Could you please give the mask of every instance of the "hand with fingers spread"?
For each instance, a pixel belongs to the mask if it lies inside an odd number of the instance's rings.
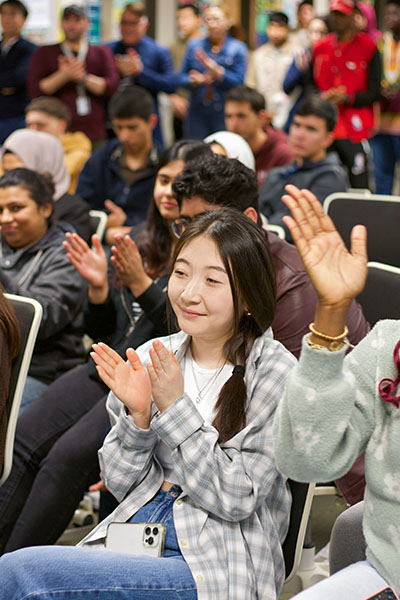
[[[119,400],[123,402],[129,411],[137,426],[143,428],[147,429],[149,425],[151,410],[151,386],[149,376],[146,369],[142,364],[136,352],[130,347],[126,352],[126,356],[129,362],[129,364],[116,352],[104,343],[99,343],[92,346],[93,350],[91,356],[96,364],[97,371],[102,381],[106,384]]]
[[[72,264],[80,274],[89,284],[89,296],[92,302],[97,303],[104,302],[108,294],[107,268],[108,268],[106,255],[100,240],[95,233],[92,237],[93,250],[91,249],[85,241],[76,233],[66,233],[66,239],[63,243],[68,258]]]
[[[311,280],[319,297],[319,305],[333,306],[338,305],[348,306],[354,297],[360,293],[364,286],[367,273],[366,230],[364,226],[358,225],[353,228],[351,236],[351,248],[349,252],[329,216],[324,213],[322,206],[315,196],[308,190],[301,190],[289,184],[286,188],[287,194],[281,198],[291,211],[291,216],[285,216],[283,220],[290,231],[298,249]]]
[[[160,340],[154,340],[152,349],[150,349],[150,355],[151,363],[146,364],[150,380],[153,399],[159,411],[162,412],[175,402],[184,392],[184,380],[182,371],[176,356],[165,347]]]
[[[139,296],[152,284],[152,279],[146,274],[140,254],[135,243],[129,235],[124,236],[116,235],[114,239],[115,245],[111,247],[112,254],[111,261],[118,277],[124,286],[129,287],[135,297]]]

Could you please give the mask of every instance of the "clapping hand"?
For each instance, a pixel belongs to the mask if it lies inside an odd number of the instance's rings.
[[[99,304],[104,303],[108,295],[109,289],[107,275],[108,267],[107,258],[100,240],[96,233],[92,237],[92,242],[93,248],[90,248],[86,242],[76,233],[66,233],[66,239],[63,243],[68,258],[72,264],[79,273],[89,284],[89,297],[92,303]]]
[[[195,55],[197,59],[203,66],[205,68],[210,79],[213,81],[221,77],[223,73],[223,67],[205,53],[203,49],[197,48],[195,51]]]
[[[111,261],[115,269],[117,276],[124,286],[129,287],[136,298],[147,289],[152,282],[151,278],[146,274],[140,254],[135,243],[129,235],[122,236],[117,234],[114,238],[115,245],[111,248],[112,254]]]
[[[314,194],[307,190],[300,190],[291,184],[285,187],[287,194],[281,198],[290,210],[292,216],[283,217],[284,224],[288,227],[319,298],[320,305],[330,307],[350,304],[351,300],[361,292],[364,286],[367,274],[366,227],[357,224],[352,230],[351,237],[351,248],[349,252],[329,216],[324,213],[322,206]]]
[[[174,354],[164,346],[160,340],[155,340],[149,353],[151,362],[147,364],[147,370],[150,378],[152,394],[154,402],[160,412],[162,412],[175,402],[175,400],[184,393],[184,382],[183,375],[178,360]]]
[[[96,365],[98,373],[102,380],[125,405],[129,411],[137,426],[148,429],[151,411],[151,397],[161,413],[165,410],[184,392],[184,384],[183,375],[178,361],[174,354],[165,347],[159,340],[155,340],[150,351],[150,361],[145,369],[136,352],[131,348],[127,350],[126,355],[130,365],[121,358],[119,354],[103,343],[94,344],[91,355]]]
[[[344,102],[347,97],[347,92],[346,87],[342,85],[337,87],[333,87],[324,92],[320,94],[322,98],[336,104],[340,104],[344,103]]]
[[[95,233],[92,237],[93,250],[91,249],[85,241],[76,233],[66,233],[66,239],[63,243],[68,258],[72,264],[84,279],[92,286],[96,288],[101,288],[107,283],[107,259],[100,240]]]
[[[63,72],[66,77],[69,81],[73,81],[78,83],[84,80],[86,74],[86,70],[85,63],[77,58],[64,56],[59,56],[58,61],[58,66],[59,70]]]
[[[135,422],[138,427],[148,428],[151,412],[151,388],[150,379],[147,370],[142,364],[136,352],[131,347],[127,350],[126,354],[129,364],[123,360],[119,354],[103,343],[93,345],[91,355],[95,363],[99,375],[102,380],[111,390],[116,395],[118,399],[124,403]]]
[[[132,48],[128,48],[126,55],[116,55],[115,60],[117,67],[123,77],[127,76],[131,76],[135,77],[141,74],[143,70],[143,63],[139,54]]]
[[[194,87],[211,83],[211,79],[207,77],[207,75],[196,70],[190,70],[189,73],[189,84]]]

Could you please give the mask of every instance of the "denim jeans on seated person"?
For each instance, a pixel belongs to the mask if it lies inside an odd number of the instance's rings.
[[[6,554],[0,559],[0,600],[19,600],[83,600],[197,600],[196,587],[190,569],[180,553],[173,520],[173,505],[180,492],[179,486],[174,486],[167,492],[161,491],[134,515],[130,522],[164,522],[167,528],[164,557],[156,558],[145,556],[136,556],[95,549],[57,546],[48,546],[29,548]]]
[[[42,393],[46,390],[49,384],[47,384],[35,378],[28,375],[26,378],[26,380],[20,405],[19,414],[22,414],[23,411],[38,398],[40,397]]]

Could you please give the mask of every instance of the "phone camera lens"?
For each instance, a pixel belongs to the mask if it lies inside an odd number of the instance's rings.
[[[147,542],[149,545],[153,545],[154,541],[153,537],[149,537],[147,540]]]
[[[158,535],[158,529],[159,528],[155,527],[153,529],[153,535],[156,536]]]
[[[150,527],[146,527],[145,529],[145,533],[146,535],[150,535],[151,533],[151,529]]]

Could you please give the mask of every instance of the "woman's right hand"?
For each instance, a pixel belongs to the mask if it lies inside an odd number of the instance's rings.
[[[300,190],[291,184],[285,187],[288,194],[282,197],[283,202],[289,207],[292,216],[283,216],[283,221],[290,231],[307,271],[319,297],[320,306],[334,307],[342,305],[346,306],[350,304],[351,300],[361,292],[364,286],[367,274],[366,227],[357,224],[353,229],[351,235],[351,251],[349,252],[329,216],[324,213],[322,205],[315,196],[308,190]]]
[[[143,428],[148,428],[151,414],[151,384],[147,370],[142,364],[136,352],[131,348],[127,349],[126,356],[131,366],[116,352],[104,343],[99,343],[92,346],[93,350],[91,356],[96,364],[97,371],[102,381],[106,384],[119,400],[123,402],[129,411],[137,426]]]
[[[92,236],[93,249],[91,249],[85,241],[77,233],[66,233],[67,241],[62,242],[67,253],[67,257],[80,274],[89,284],[94,290],[98,290],[101,295],[107,297],[108,291],[107,273],[108,267],[107,258],[100,240],[96,234]]]
[[[135,243],[129,235],[122,236],[117,234],[114,240],[115,244],[111,248],[112,255],[111,260],[117,276],[124,286],[129,287],[136,298],[140,296],[152,283],[152,280],[146,273],[140,253]]]

